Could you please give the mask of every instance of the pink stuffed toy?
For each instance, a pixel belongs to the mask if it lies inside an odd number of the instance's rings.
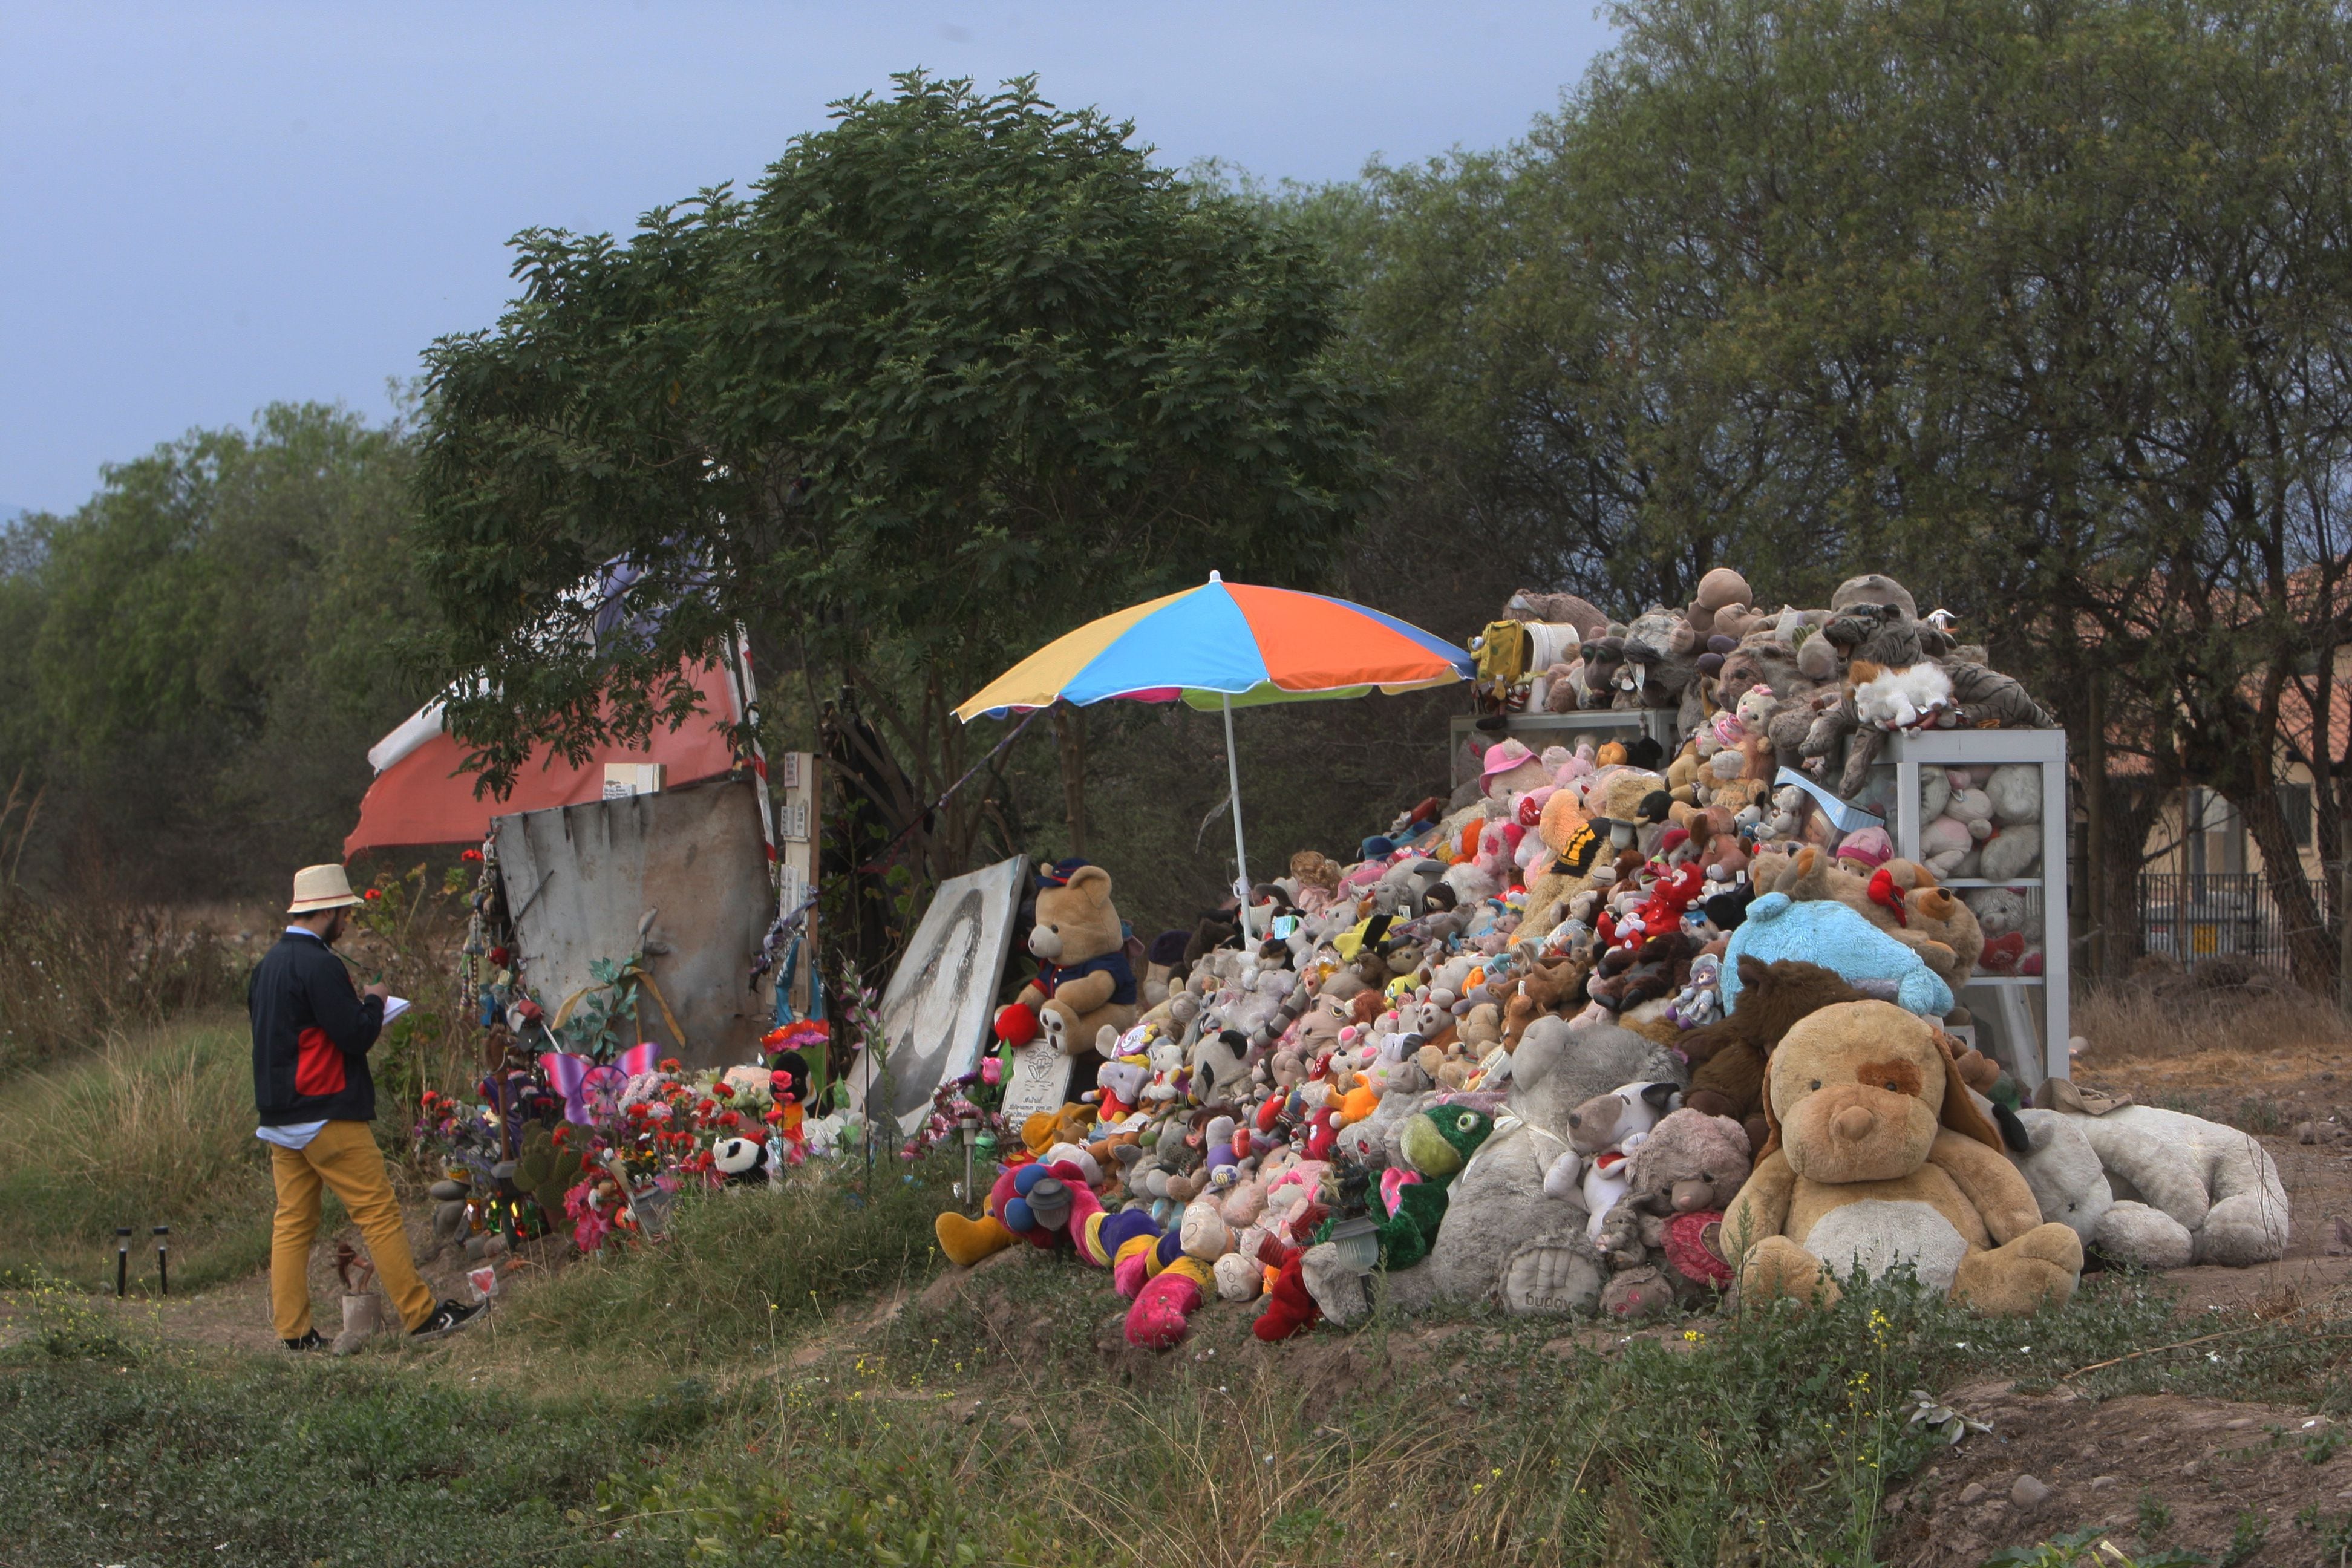
[[[1234,1249],[1234,1237],[1214,1205],[1198,1199],[1187,1206],[1177,1230],[1160,1238],[1153,1250],[1163,1259],[1162,1268],[1139,1290],[1123,1328],[1128,1342],[1141,1348],[1166,1350],[1181,1342],[1189,1331],[1189,1315],[1200,1307],[1214,1286],[1214,1263]],[[1171,1240],[1176,1243],[1174,1256],[1169,1256]]]

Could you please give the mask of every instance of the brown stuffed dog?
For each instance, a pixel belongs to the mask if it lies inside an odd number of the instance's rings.
[[[1726,1215],[1721,1234],[1725,1255],[1738,1258],[1742,1294],[1836,1300],[1839,1279],[1856,1269],[1874,1278],[1907,1265],[1922,1284],[1986,1313],[2021,1314],[2072,1298],[2082,1265],[2081,1240],[2064,1225],[2043,1221],[2032,1191],[2002,1153],[1999,1137],[1958,1081],[1950,1038],[1925,1020],[1890,1003],[1870,1000],[1833,1005],[1803,1018],[1783,1037],[1769,1067],[1764,1108],[1772,1133],[1752,1175]]]

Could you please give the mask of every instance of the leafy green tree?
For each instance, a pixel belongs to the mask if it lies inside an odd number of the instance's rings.
[[[2239,805],[2263,851],[2306,984],[2333,976],[2333,939],[2305,882],[2273,785],[2283,744],[2314,752],[2322,856],[2341,858],[2346,736],[2298,731],[2296,711],[2327,712],[2347,620],[2352,544],[2339,515],[2352,469],[2352,393],[2340,350],[2352,321],[2349,20],[2311,0],[1945,0],[1921,6],[1821,0],[1657,0],[1621,9],[1621,45],[1516,147],[1371,176],[1379,214],[1362,300],[1365,350],[1398,368],[1409,423],[1390,432],[1423,487],[1454,495],[1497,554],[1624,609],[1680,599],[1708,565],[1739,564],[1764,595],[1810,603],[1848,572],[1885,569],[1949,609],[2068,719],[2080,754],[2112,733],[2147,765],[2106,817],[2090,913],[2111,924],[2156,801],[2186,776],[2216,785]]]
[[[502,784],[537,741],[572,752],[680,718],[692,703],[675,670],[745,625],[775,702],[804,724],[828,710],[929,879],[963,868],[989,820],[975,790],[930,820],[919,808],[963,772],[973,754],[949,710],[1009,663],[1082,621],[1208,574],[1291,583],[1309,577],[1356,522],[1372,470],[1370,409],[1330,351],[1340,326],[1338,280],[1309,243],[1226,194],[1157,169],[1125,124],[1047,105],[1026,79],[992,94],[910,74],[892,97],[842,103],[829,129],[797,139],[746,198],[721,188],[650,214],[625,241],[533,229],[517,241],[522,291],[493,332],[444,340],[432,349],[419,483],[422,551],[446,628],[431,653],[488,783]],[[618,562],[634,580],[617,601],[582,588]]]
[[[35,515],[14,531],[0,586],[1,662],[18,698],[0,721],[0,761],[45,790],[40,845],[27,869],[153,895],[200,897],[275,889],[289,866],[335,857],[369,778],[365,750],[415,704],[394,646],[424,609],[404,546],[410,451],[397,426],[372,426],[347,411],[310,404],[264,408],[250,430],[199,431],[105,471],[100,492],[70,516]]]

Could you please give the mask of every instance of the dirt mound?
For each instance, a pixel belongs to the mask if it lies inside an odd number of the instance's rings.
[[[1999,1383],[1962,1386],[1945,1396],[1951,1407],[1992,1427],[1927,1463],[1913,1483],[1890,1498],[1883,1547],[1891,1562],[1911,1568],[1974,1568],[2002,1548],[2031,1545],[2077,1530],[2095,1529],[2131,1556],[2179,1548],[2237,1564],[2334,1563],[2352,1535],[2352,1434],[2342,1423],[2287,1407],[2152,1395],[2090,1402],[2065,1386],[2035,1394]]]
[[[2186,973],[2162,958],[2144,958],[2131,978],[2134,983],[2159,999],[2170,1002],[2202,1000],[2240,999],[2253,995],[2273,995],[2302,1001],[2310,994],[2290,980],[2242,956],[2227,954],[2202,961]]]

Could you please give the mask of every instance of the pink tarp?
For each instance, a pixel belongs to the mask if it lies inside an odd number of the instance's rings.
[[[369,759],[379,770],[362,804],[359,823],[344,841],[346,861],[372,848],[480,842],[493,816],[590,802],[601,799],[605,763],[665,763],[671,786],[725,773],[736,764],[723,727],[736,721],[737,700],[724,668],[714,666],[690,671],[704,710],[675,731],[657,727],[646,749],[608,748],[597,751],[585,766],[575,767],[550,751],[541,750],[518,773],[511,794],[503,799],[474,793],[478,775],[460,770],[466,749],[440,728],[438,705],[421,711],[372,749]]]

